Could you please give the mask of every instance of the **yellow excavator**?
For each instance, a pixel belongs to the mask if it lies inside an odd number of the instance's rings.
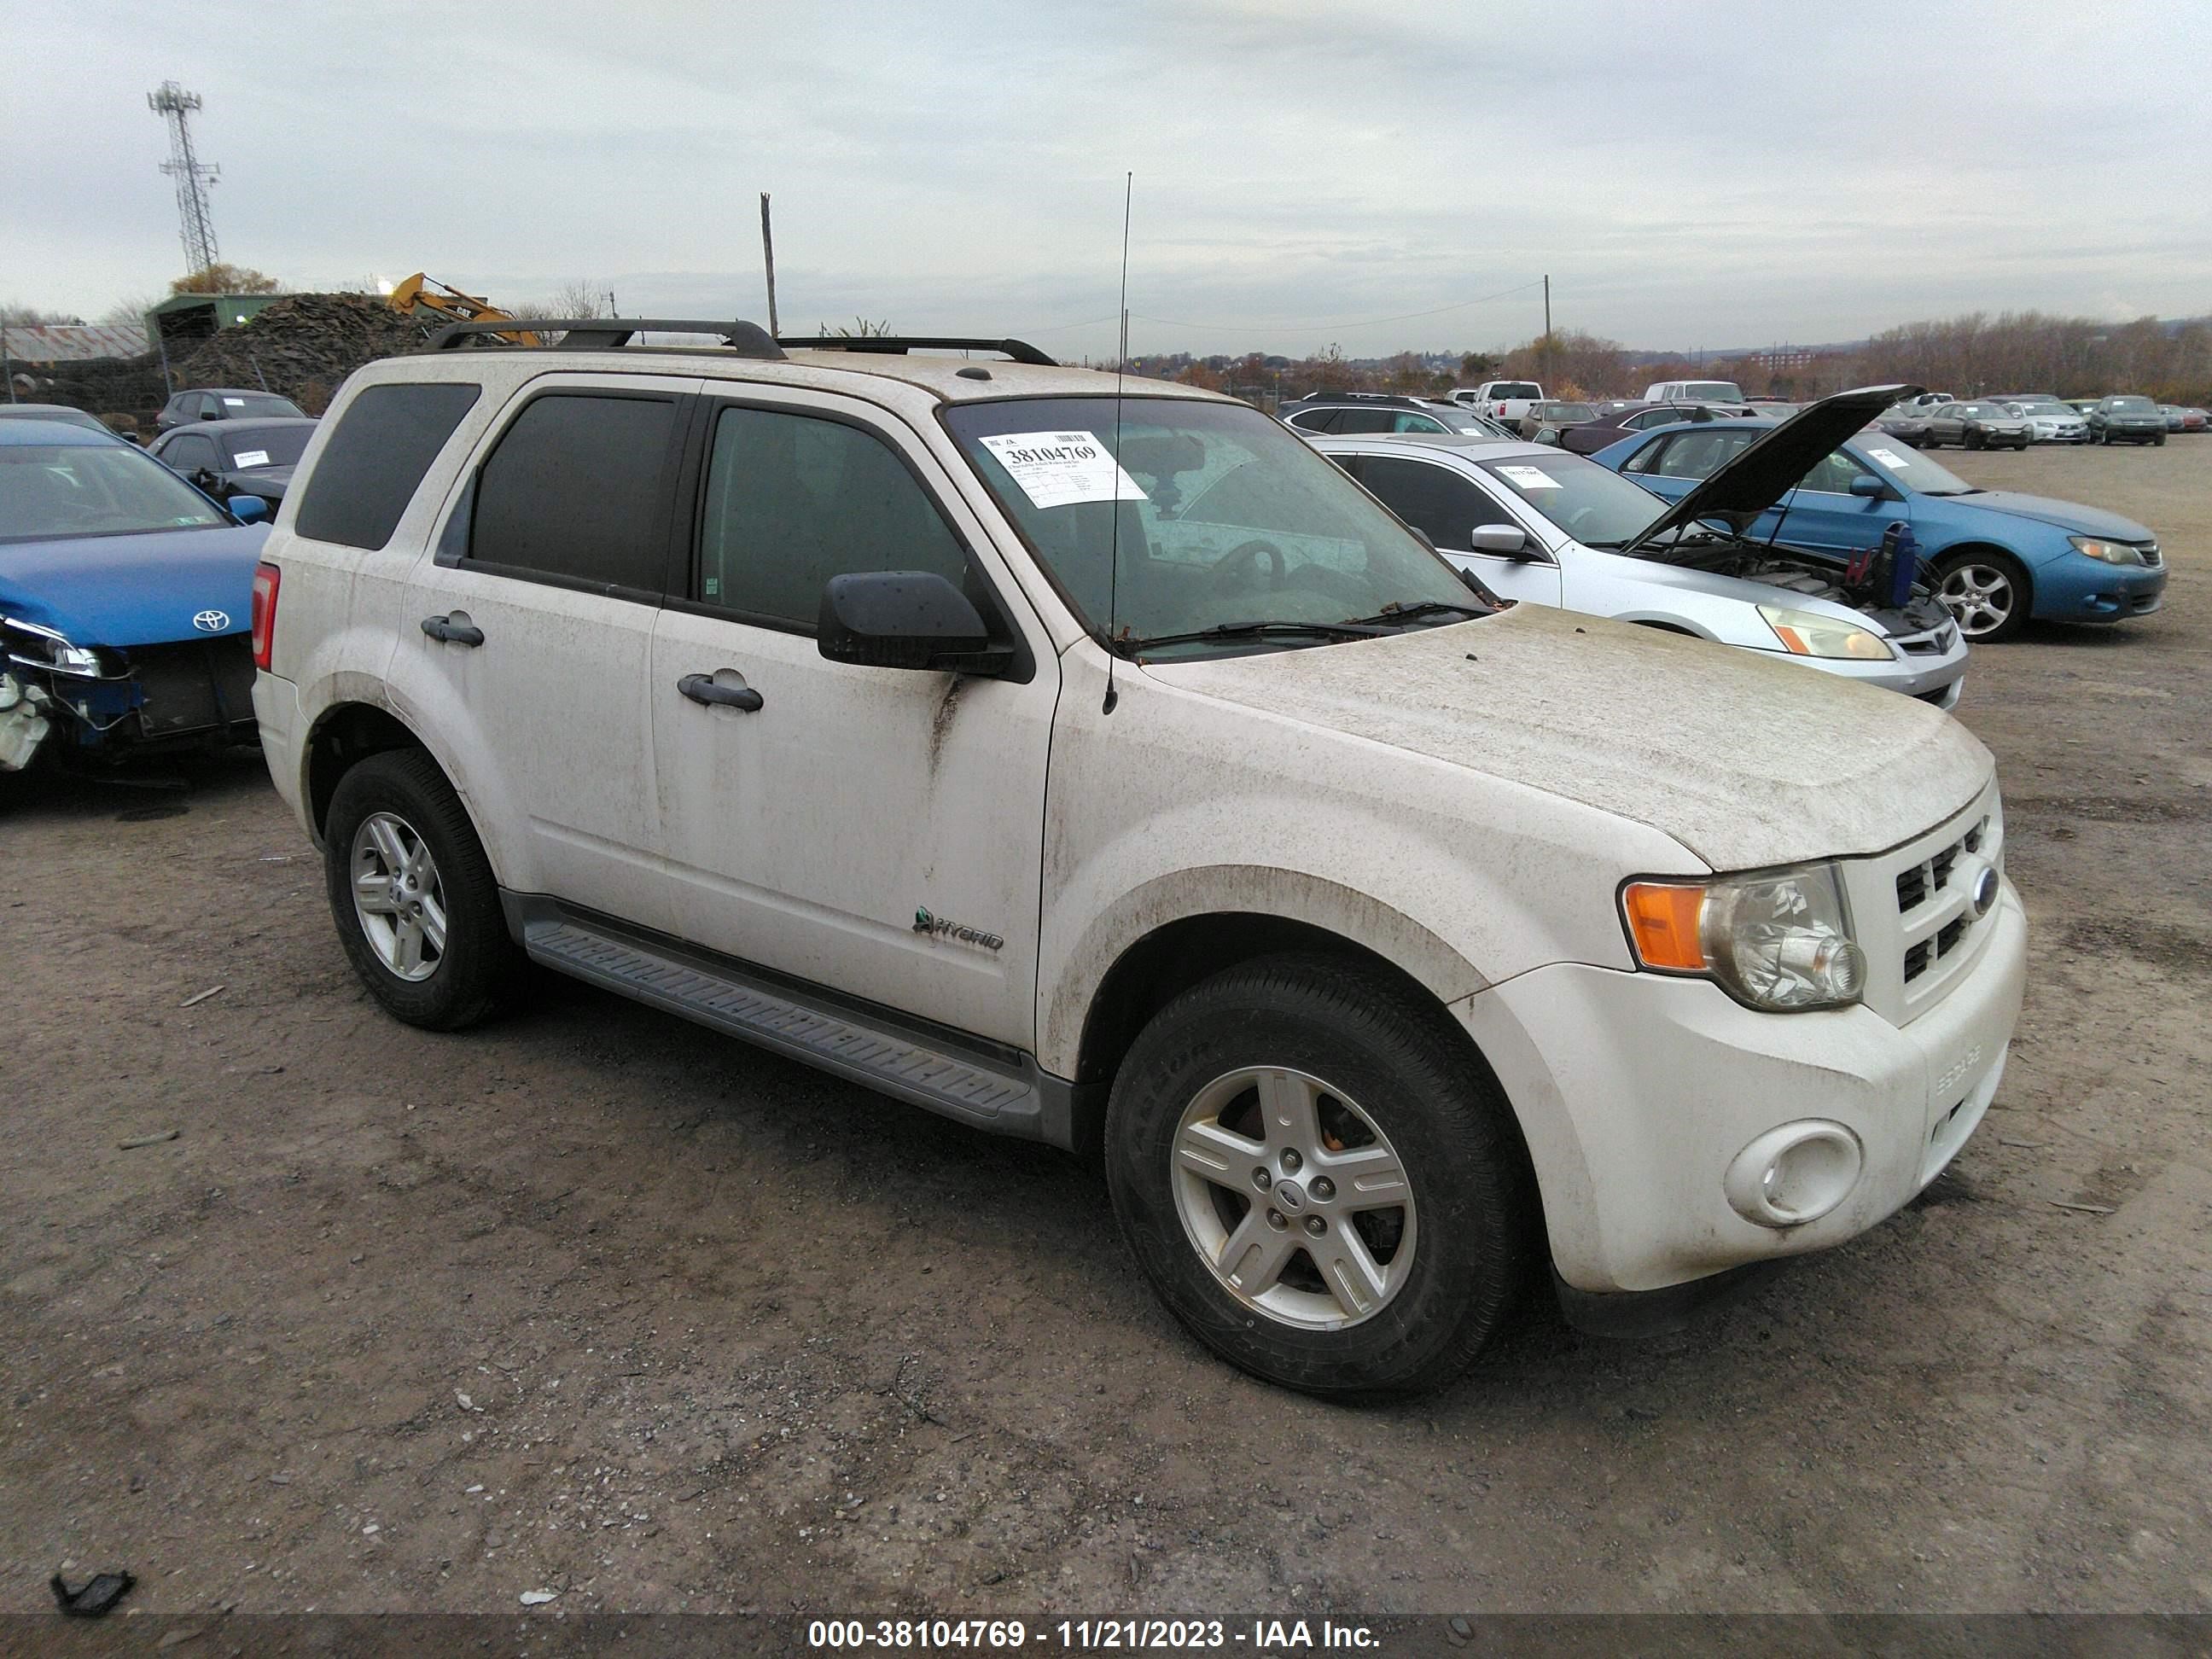
[[[388,298],[392,308],[404,314],[438,318],[449,322],[480,322],[513,319],[513,314],[491,304],[488,300],[469,295],[417,271],[398,284]],[[513,331],[498,331],[495,337],[517,345],[534,347],[544,343],[540,333],[520,325]]]

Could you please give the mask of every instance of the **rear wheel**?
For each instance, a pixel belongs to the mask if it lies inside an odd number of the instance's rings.
[[[1174,1000],[1144,1029],[1119,1070],[1106,1121],[1107,1178],[1124,1235],[1156,1292],[1192,1334],[1230,1362],[1276,1383],[1322,1395],[1407,1393],[1443,1384],[1467,1366],[1514,1303],[1537,1259],[1534,1197],[1516,1129],[1498,1085],[1436,1010],[1421,1008],[1381,972],[1325,957],[1291,956],[1235,968]]]
[[[476,1023],[492,1012],[522,969],[522,959],[505,928],[495,876],[465,809],[434,760],[421,750],[398,750],[374,755],[344,775],[333,794],[325,825],[326,888],[343,949],[368,989],[387,1012],[406,1023],[435,1030],[454,1030]]]
[[[1992,549],[1975,549],[1948,554],[1934,562],[1936,593],[1971,644],[1999,643],[2017,635],[2027,618],[2030,600],[2028,580],[2021,566],[2008,555]]]

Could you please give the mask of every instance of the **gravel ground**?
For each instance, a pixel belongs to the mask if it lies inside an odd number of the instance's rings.
[[[1273,1392],[1215,1364],[1170,1324],[1130,1271],[1097,1181],[1050,1152],[988,1139],[585,988],[552,981],[526,1012],[460,1038],[403,1029],[368,1005],[335,945],[312,853],[251,760],[195,769],[188,796],[89,783],[14,791],[0,808],[8,981],[0,1026],[15,1128],[0,1153],[0,1612],[39,1612],[50,1571],[129,1566],[145,1611],[515,1611],[524,1592],[557,1591],[555,1610],[1046,1611],[2212,1609],[2207,993],[2212,985],[2212,766],[2205,750],[2212,638],[2197,586],[2212,574],[2212,437],[2155,449],[1943,457],[1972,478],[2113,507],[2154,525],[2169,549],[2176,597],[2160,615],[2109,633],[2049,629],[1975,656],[1962,716],[2002,759],[2014,872],[2035,928],[2029,1006],[1997,1107],[1952,1170],[1903,1215],[1683,1335],[1636,1346],[1582,1338],[1538,1308],[1459,1386],[1413,1406],[1351,1411]]]

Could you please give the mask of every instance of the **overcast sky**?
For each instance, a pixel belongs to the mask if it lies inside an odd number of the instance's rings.
[[[1136,175],[1127,297],[1139,352],[1498,348],[1538,332],[1547,271],[1556,322],[1648,348],[1843,341],[1913,318],[2026,307],[2116,318],[2212,312],[2212,5],[2139,3],[1753,5],[1744,0],[1476,6],[1305,4],[1273,0],[984,3],[392,5],[293,0],[9,0],[0,9],[0,137],[14,162],[0,191],[0,299],[96,314],[121,299],[157,291],[183,267],[163,129],[145,94],[168,77],[204,96],[197,138],[222,174],[211,199],[222,256],[308,288],[427,271],[505,301],[540,298],[574,277],[613,289],[624,313],[763,318],[757,196],[773,191],[784,331],[865,316],[911,332],[1022,333],[1066,357],[1112,350],[1125,172]]]

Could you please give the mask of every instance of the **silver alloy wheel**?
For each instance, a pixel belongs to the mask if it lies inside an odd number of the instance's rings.
[[[1374,1119],[1338,1089],[1311,1075],[1287,1068],[1247,1067],[1225,1074],[1200,1091],[1182,1115],[1173,1144],[1175,1200],[1187,1237],[1221,1285],[1244,1304],[1286,1325],[1322,1331],[1346,1328],[1374,1316],[1401,1291],[1412,1270],[1417,1241],[1415,1206],[1405,1166]]]
[[[395,814],[379,811],[363,820],[352,838],[350,872],[356,918],[368,941],[385,967],[400,979],[416,983],[431,978],[444,959],[447,944],[447,909],[441,879],[428,844],[413,827]]]
[[[1971,641],[1984,638],[2002,628],[2010,620],[2016,600],[2012,580],[2002,569],[1989,564],[1967,562],[1946,572],[1938,590],[1938,598],[1951,612],[1962,633]]]

